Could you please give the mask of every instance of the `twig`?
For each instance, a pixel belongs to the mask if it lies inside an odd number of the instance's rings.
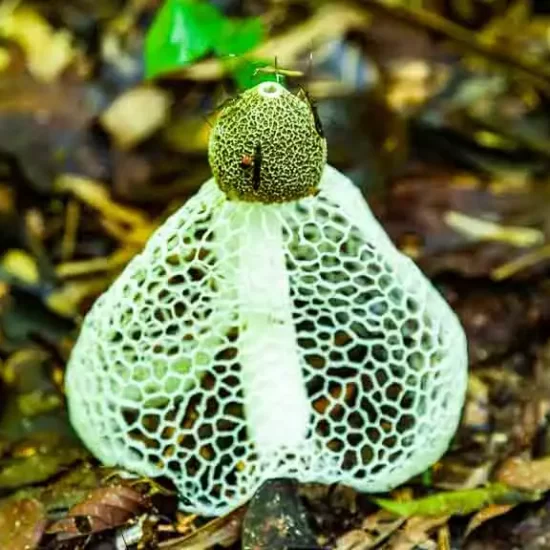
[[[550,66],[535,62],[513,53],[502,50],[497,45],[480,41],[474,32],[441,17],[436,13],[421,9],[413,10],[402,5],[388,4],[383,4],[377,1],[370,0],[365,3],[369,10],[376,14],[377,12],[442,35],[449,39],[497,64],[513,70],[542,91],[550,96]]]
[[[544,241],[544,234],[541,230],[526,227],[501,225],[494,222],[472,217],[457,211],[449,210],[444,215],[444,220],[446,224],[464,236],[478,240],[488,240],[500,242],[519,247],[525,247],[539,245]]]
[[[133,247],[119,249],[110,256],[95,258],[87,260],[68,262],[62,263],[56,266],[56,273],[58,277],[63,278],[75,277],[94,273],[118,270],[128,263],[137,252]]]
[[[547,244],[539,248],[505,264],[493,270],[491,274],[492,280],[501,281],[510,277],[521,271],[533,266],[545,260],[550,259],[550,244]]]

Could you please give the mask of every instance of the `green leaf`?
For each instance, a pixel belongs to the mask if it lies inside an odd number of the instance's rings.
[[[433,474],[431,469],[426,469],[422,474],[422,484],[426,487],[431,487],[433,484]]]
[[[224,18],[215,7],[205,2],[189,0],[167,0],[158,12],[146,38],[145,49],[145,58],[146,74],[149,78],[184,67],[200,58],[210,51],[218,41],[225,23]]]
[[[379,498],[373,499],[380,507],[397,515],[406,517],[415,516],[466,515],[491,504],[514,504],[519,502],[530,501],[540,498],[540,494],[533,492],[521,492],[500,483],[494,483],[482,488],[441,493],[419,499],[408,501],[397,501]]]
[[[213,46],[214,50],[218,56],[225,56],[232,55],[239,56],[244,54],[261,44],[264,37],[264,30],[262,22],[259,18],[249,18],[245,19],[224,19],[219,34],[216,38]]]

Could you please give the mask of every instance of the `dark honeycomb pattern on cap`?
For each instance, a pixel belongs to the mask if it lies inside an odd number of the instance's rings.
[[[273,86],[278,92],[275,97],[262,94],[260,85],[233,99],[223,110],[211,133],[209,148],[209,160],[215,179],[222,190],[232,199],[269,203],[289,201],[312,195],[316,192],[326,160],[326,141],[317,132],[313,115],[309,103],[292,94],[281,86],[265,82],[264,86]],[[259,143],[261,150],[260,180],[258,188],[254,189],[254,174],[255,150]],[[243,157],[248,158],[249,165],[243,165]]]

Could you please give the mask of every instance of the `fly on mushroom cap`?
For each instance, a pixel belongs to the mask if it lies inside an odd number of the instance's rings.
[[[142,253],[134,258],[111,288],[98,299],[86,319],[68,365],[66,386],[71,422],[90,450],[107,465],[118,465],[143,475],[170,477],[178,489],[183,510],[208,515],[220,515],[246,502],[267,478],[289,477],[304,481],[346,484],[362,491],[385,492],[426,469],[444,453],[459,422],[467,381],[466,339],[456,316],[414,263],[395,249],[354,184],[332,167],[325,165],[317,194],[294,201],[287,198],[300,187],[298,180],[283,189],[284,201],[272,205],[251,199],[255,192],[271,203],[278,194],[273,186],[280,172],[266,171],[256,191],[252,175],[242,184],[235,178],[228,187],[246,201],[227,199],[219,174],[242,174],[242,153],[253,164],[257,155],[252,139],[249,150],[242,151],[238,139],[227,146],[228,155],[221,155],[224,121],[212,145],[218,173],[153,235]],[[290,162],[304,135],[298,131],[278,140],[283,152],[270,149],[273,141],[261,141],[262,167],[281,167],[287,154]],[[254,116],[266,133],[270,127],[261,113],[273,122],[287,113],[287,103],[274,102],[274,110],[258,110]],[[312,162],[296,165],[309,179],[301,187],[304,194],[313,182],[320,149],[312,147]],[[257,88],[236,103],[255,97]]]
[[[215,180],[230,199],[268,203],[277,203],[315,195],[326,161],[326,141],[317,128],[318,123],[306,97],[294,95],[276,82],[264,82],[231,101],[221,113],[211,133],[209,148],[209,159]]]

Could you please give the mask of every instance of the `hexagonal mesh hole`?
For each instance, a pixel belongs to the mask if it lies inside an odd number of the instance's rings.
[[[410,261],[398,254],[370,216],[367,205],[357,200],[352,183],[328,170],[317,198],[272,207],[280,218],[290,293],[291,314],[300,368],[310,408],[310,425],[303,442],[264,456],[249,433],[245,404],[238,294],[235,278],[230,276],[238,259],[238,242],[248,228],[229,223],[233,211],[243,205],[227,202],[212,181],[164,224],[87,316],[67,372],[67,389],[72,421],[84,441],[101,460],[147,475],[168,475],[180,490],[183,508],[208,515],[224,513],[252,495],[265,476],[291,476],[303,481],[340,482],[368,491],[384,491],[417,474],[442,454],[458,423],[466,382],[465,344],[460,326],[444,302]],[[357,210],[341,206],[337,197],[349,193]]]

